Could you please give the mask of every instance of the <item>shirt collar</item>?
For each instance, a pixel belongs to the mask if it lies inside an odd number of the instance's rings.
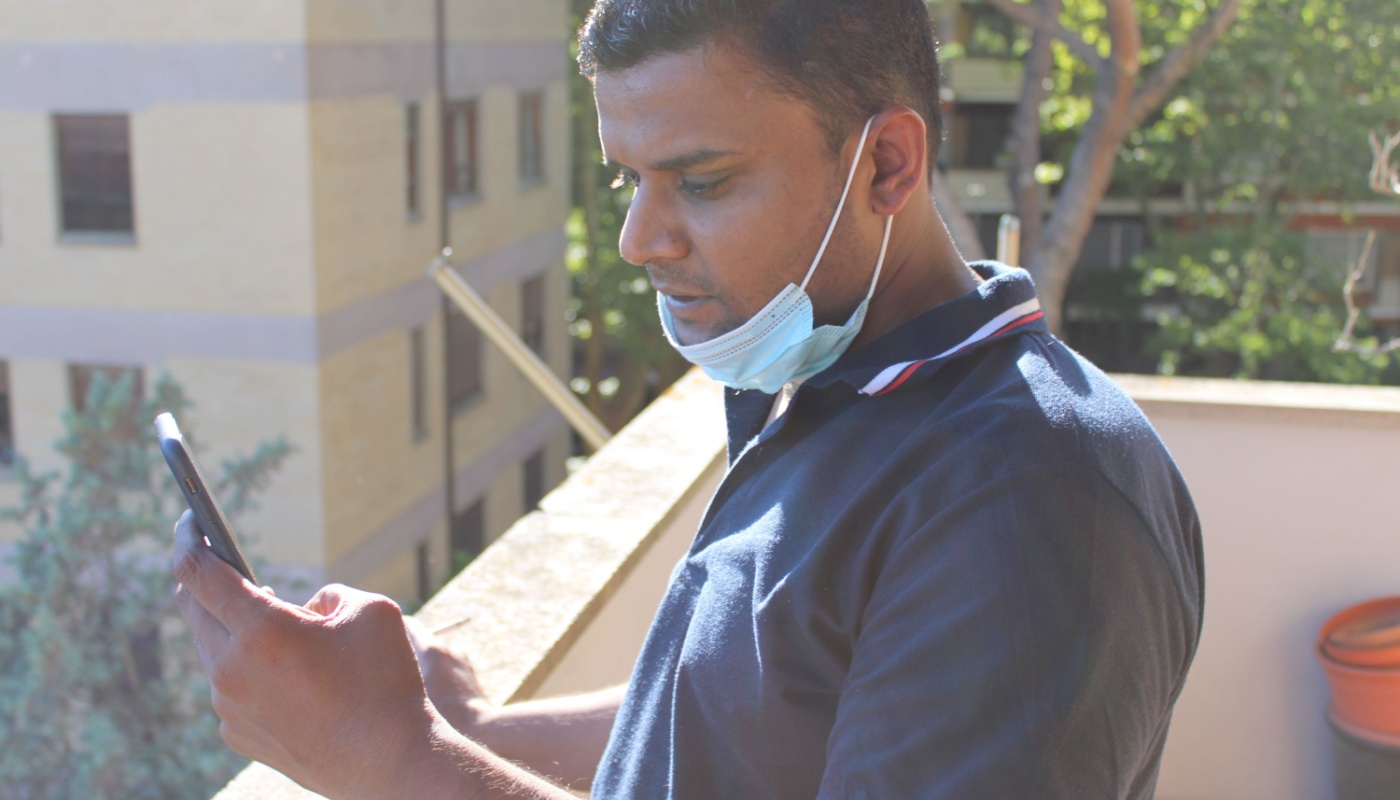
[[[885,394],[916,380],[925,379],[936,372],[941,364],[975,351],[1007,336],[1048,331],[1032,280],[1025,270],[989,261],[968,264],[984,281],[973,291],[929,310],[891,332],[845,355],[829,368],[808,380],[808,385],[819,389],[839,381],[849,384],[865,395]]]

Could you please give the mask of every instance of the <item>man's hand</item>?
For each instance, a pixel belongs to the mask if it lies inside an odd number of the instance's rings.
[[[621,686],[583,695],[551,698],[499,706],[486,699],[468,656],[414,619],[404,619],[417,656],[429,698],[438,711],[455,729],[500,755],[576,790],[589,788],[606,744],[624,692]]]
[[[446,642],[413,617],[404,617],[404,623],[415,653],[428,697],[437,710],[454,728],[475,739],[483,740],[483,723],[489,722],[498,708],[486,698],[469,659],[465,654],[448,646]]]
[[[393,796],[403,774],[423,748],[431,748],[437,719],[429,703],[399,607],[386,598],[341,586],[324,587],[304,608],[284,602],[248,582],[206,547],[193,516],[187,512],[176,525],[174,562],[179,606],[193,631],[199,657],[211,682],[213,707],[220,717],[222,738],[237,752],[273,767],[309,789],[330,796]]]

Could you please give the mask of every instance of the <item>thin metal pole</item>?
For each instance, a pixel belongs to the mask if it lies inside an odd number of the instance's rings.
[[[443,358],[443,379],[444,497],[446,508],[450,559],[453,526],[456,518],[456,471],[454,439],[454,413],[452,405],[450,373],[452,368],[449,316],[450,308],[448,299],[444,297],[441,302]],[[439,157],[440,165],[445,165],[448,144],[445,136],[448,95],[446,57],[446,0],[436,0],[434,9],[435,69],[437,81]],[[445,169],[439,168],[437,172],[439,193],[439,246],[445,250],[451,247],[450,211],[447,196]]]
[[[491,339],[565,418],[591,448],[596,451],[609,441],[612,434],[577,398],[549,368],[490,307],[450,264],[452,248],[445,248],[427,271],[447,297],[455,303],[487,337]]]
[[[1018,216],[1011,214],[1003,214],[1000,218],[997,236],[997,260],[1009,266],[1019,266],[1020,256],[1021,225]]]

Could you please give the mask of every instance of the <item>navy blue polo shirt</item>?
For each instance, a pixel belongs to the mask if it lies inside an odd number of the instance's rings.
[[[594,796],[606,798],[1150,798],[1172,709],[1199,639],[1204,595],[1199,521],[1173,460],[1139,410],[1107,377],[1048,333],[1025,271],[984,263],[973,266],[987,282],[843,358],[801,386],[783,417],[764,430],[773,396],[753,391],[727,392],[730,465],[686,557],[679,563],[643,648],[595,782]]]

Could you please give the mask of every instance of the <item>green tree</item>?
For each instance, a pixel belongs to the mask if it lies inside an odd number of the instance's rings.
[[[1400,3],[1390,0],[1256,0],[1242,8],[1238,22],[1181,85],[1176,96],[1150,124],[1133,133],[1120,154],[1116,181],[1142,199],[1153,247],[1138,263],[1141,301],[1176,311],[1162,315],[1160,332],[1148,344],[1159,371],[1168,373],[1361,383],[1398,382],[1400,373],[1391,357],[1332,352],[1347,317],[1341,289],[1349,265],[1310,258],[1295,224],[1300,202],[1323,200],[1341,203],[1345,218],[1350,202],[1376,198],[1366,179],[1372,162],[1367,134],[1400,128]],[[1152,213],[1151,196],[1184,188],[1188,215],[1173,222]],[[1364,341],[1368,332],[1362,323],[1357,338]]]
[[[15,469],[22,492],[18,506],[0,510],[0,519],[18,523],[23,533],[9,562],[16,579],[0,588],[0,798],[186,798],[212,795],[244,762],[223,744],[208,699],[208,689],[175,604],[168,562],[169,532],[184,504],[159,453],[150,424],[159,411],[183,412],[191,405],[175,382],[162,377],[149,400],[133,402],[132,376],[113,382],[99,375],[91,387],[84,410],[65,412],[65,433],[55,446],[68,463],[66,473],[35,474],[22,458]],[[223,463],[223,476],[214,486],[232,517],[246,511],[292,448],[280,440],[261,445],[251,456]]]
[[[575,163],[574,208],[567,226],[569,245],[566,261],[572,278],[574,291],[569,314],[571,334],[576,340],[575,377],[571,385],[589,408],[612,431],[621,428],[656,394],[683,375],[689,366],[665,341],[657,316],[655,295],[643,270],[624,261],[618,253],[618,242],[632,192],[613,187],[616,176],[604,170],[592,84],[575,71],[571,80]],[[572,0],[573,26],[579,27],[592,4],[591,0]]]

